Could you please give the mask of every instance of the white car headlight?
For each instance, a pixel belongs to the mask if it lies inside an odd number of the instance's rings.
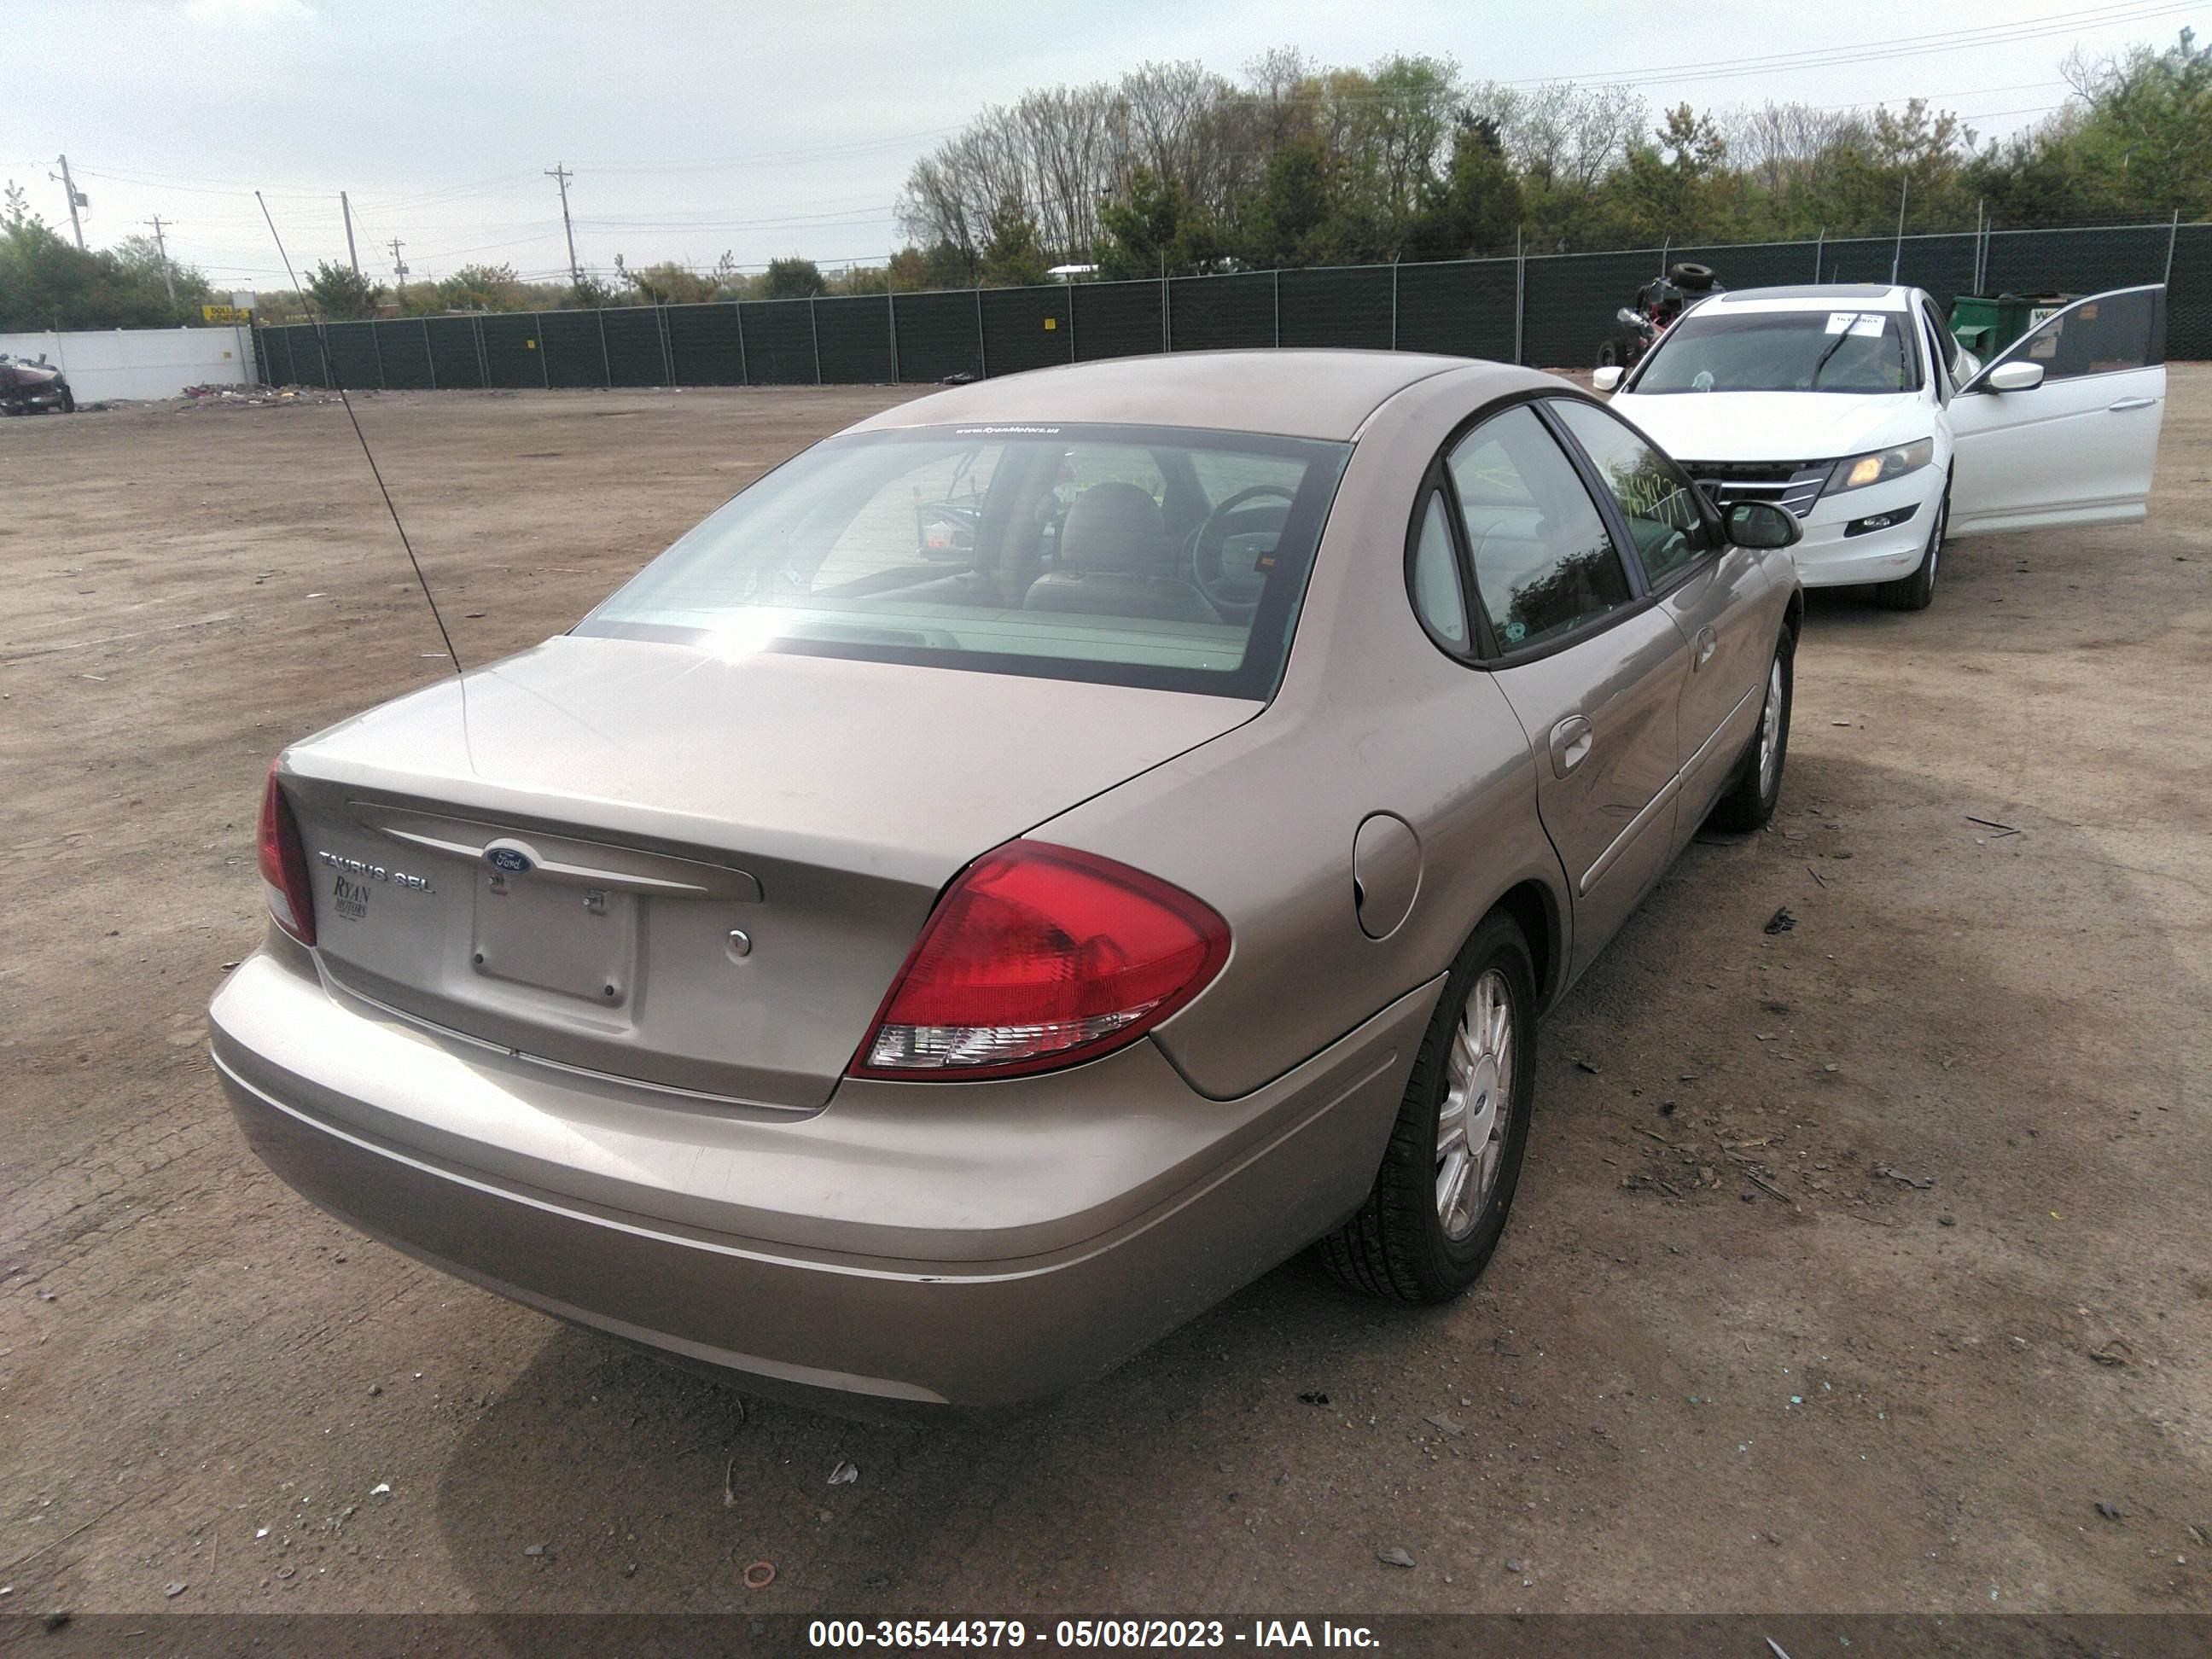
[[[1911,473],[1931,464],[1934,452],[1933,437],[1906,444],[1845,459],[1837,463],[1822,493],[1831,495],[1876,484]]]

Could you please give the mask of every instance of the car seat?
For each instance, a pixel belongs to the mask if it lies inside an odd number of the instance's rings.
[[[1024,610],[1185,622],[1218,623],[1218,613],[1181,569],[1176,549],[1169,538],[1160,508],[1149,493],[1133,483],[1113,479],[1091,486],[1071,505],[1059,536],[1054,569],[1036,580],[1025,592]]]

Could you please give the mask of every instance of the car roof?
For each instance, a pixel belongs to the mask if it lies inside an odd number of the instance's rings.
[[[1380,405],[1413,385],[1447,373],[1464,376],[1466,391],[1477,401],[1555,381],[1540,372],[1480,360],[1419,353],[1293,349],[1183,352],[1058,366],[991,379],[896,405],[858,423],[853,430],[882,430],[927,426],[1053,422],[1153,425],[1350,441]]]
[[[1731,290],[1713,296],[1707,306],[1722,310],[1771,311],[1815,310],[1846,302],[1857,310],[1893,312],[1909,311],[1917,290],[1906,286],[1877,283],[1836,283],[1768,287]]]

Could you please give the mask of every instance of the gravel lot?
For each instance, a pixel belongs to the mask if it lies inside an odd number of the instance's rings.
[[[1912,617],[1813,597],[1783,811],[1765,835],[1696,844],[1547,1030],[1529,1162],[1512,1231],[1474,1295],[1425,1315],[1364,1304],[1295,1261],[1079,1395],[1012,1423],[862,1427],[738,1395],[464,1286],[328,1222],[261,1170],[233,1128],[203,1049],[205,1001],[263,931],[252,832],[264,769],[284,742],[441,672],[434,632],[338,407],[141,408],[0,425],[0,775],[5,778],[0,1062],[0,1610],[733,1609],[867,1613],[1267,1610],[2212,1610],[2212,368],[2177,366],[2149,525],[1958,543],[1934,610]],[[470,662],[557,632],[675,533],[764,466],[899,394],[845,391],[369,396],[360,413]],[[764,1559],[775,1583],[749,1594],[738,1574]]]

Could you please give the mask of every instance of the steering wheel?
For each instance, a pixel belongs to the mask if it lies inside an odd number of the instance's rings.
[[[1259,586],[1265,580],[1256,574],[1231,574],[1223,569],[1222,556],[1225,542],[1235,528],[1231,521],[1240,514],[1271,522],[1252,524],[1250,531],[1281,530],[1296,492],[1282,484],[1261,483],[1236,492],[1214,506],[1197,531],[1192,545],[1194,582],[1214,606],[1247,613],[1257,608]],[[1280,512],[1248,507],[1245,504],[1263,497],[1274,497],[1283,503]]]

